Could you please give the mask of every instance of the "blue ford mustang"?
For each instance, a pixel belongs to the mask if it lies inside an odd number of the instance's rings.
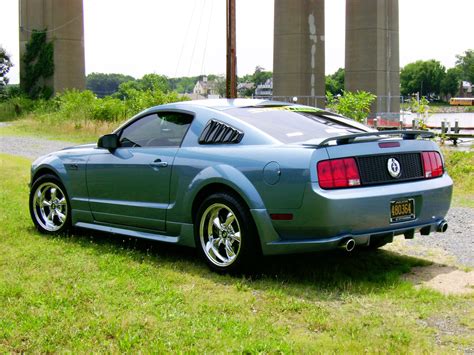
[[[346,118],[312,107],[262,100],[228,100],[224,99],[175,103],[151,108],[130,119],[113,133],[101,137],[97,143],[69,148],[41,157],[32,164],[31,176],[30,211],[34,224],[43,233],[59,233],[73,226],[196,247],[212,269],[220,271],[235,271],[251,264],[261,255],[317,251],[343,247],[349,251],[357,247],[376,248],[392,241],[395,235],[405,234],[405,238],[412,238],[417,230],[423,235],[447,229],[445,217],[450,205],[452,190],[452,181],[445,171],[441,153],[428,132],[404,130],[400,131],[378,132]]]

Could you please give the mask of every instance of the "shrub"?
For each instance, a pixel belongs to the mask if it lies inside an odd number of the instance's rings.
[[[115,121],[130,117],[149,107],[178,101],[188,99],[187,97],[182,98],[175,92],[165,93],[158,89],[150,90],[152,89],[142,90],[125,86],[127,90],[121,91],[124,95],[124,101],[116,97],[109,96],[102,98],[97,98],[93,92],[88,90],[83,91],[73,90],[69,90],[57,95],[54,99],[47,100],[43,99],[39,99],[33,100],[25,96],[19,96],[11,97],[7,100],[0,103],[0,120],[10,120],[26,114],[33,113],[32,119],[35,119],[62,122],[62,121],[71,120],[75,122],[87,120]]]
[[[5,103],[5,105],[11,107],[11,109],[14,114],[14,118],[24,114],[30,113],[36,109],[37,102],[25,96],[18,96],[8,99]]]
[[[13,119],[17,116],[15,110],[14,105],[9,101],[3,101],[5,102],[0,102],[0,121],[8,121]]]
[[[63,93],[56,96],[54,100],[57,104],[59,109],[59,113],[65,118],[75,118],[86,119],[92,117],[94,102],[96,99],[95,95],[89,90],[82,91],[74,90],[68,90]]]
[[[126,106],[124,102],[118,99],[110,97],[106,97],[104,98],[95,100],[93,107],[92,116],[93,119],[109,121],[113,121],[125,118],[127,115],[127,110]]]
[[[376,96],[368,92],[362,91],[358,91],[355,93],[347,91],[343,91],[343,96],[335,96],[328,92],[327,93],[328,108],[342,115],[353,119],[359,122],[364,122],[370,112],[371,105],[376,97]]]
[[[158,105],[175,102],[183,100],[176,92],[165,93],[162,91],[157,89],[155,90],[147,90],[143,91],[132,88],[128,88],[127,90],[122,92],[129,115],[134,115],[147,108]]]

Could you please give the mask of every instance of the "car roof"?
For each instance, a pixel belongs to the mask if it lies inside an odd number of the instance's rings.
[[[227,99],[210,99],[187,101],[179,102],[179,104],[184,105],[188,105],[199,106],[203,107],[210,108],[221,111],[234,108],[251,107],[274,106],[292,106],[293,104],[291,103],[275,101],[264,99]]]
[[[245,99],[241,98],[235,99],[230,99],[225,98],[221,99],[213,99],[195,100],[176,102],[153,107],[141,113],[143,113],[151,110],[162,109],[174,109],[178,108],[185,109],[186,106],[193,107],[199,107],[212,110],[220,111],[224,111],[239,108],[259,108],[284,107],[289,108],[289,111],[300,111],[310,110],[319,114],[332,116],[336,120],[363,130],[370,131],[370,128],[336,113],[312,106],[308,106],[299,104],[280,101],[275,101],[267,99]]]

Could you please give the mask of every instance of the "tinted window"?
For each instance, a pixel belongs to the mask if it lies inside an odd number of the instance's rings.
[[[311,108],[295,110],[289,108],[283,107],[261,108],[255,107],[253,108],[238,108],[225,111],[228,113],[250,124],[273,137],[284,143],[293,143],[310,141],[315,139],[326,138],[339,135],[365,132],[366,130],[354,126],[340,118],[324,111],[312,110]]]
[[[146,116],[133,123],[125,128],[120,136],[120,143],[122,147],[141,147],[164,146],[179,146],[185,135],[192,121],[193,116],[186,114],[174,112],[157,113]]]

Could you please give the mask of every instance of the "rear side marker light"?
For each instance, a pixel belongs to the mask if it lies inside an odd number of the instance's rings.
[[[422,152],[423,169],[425,178],[432,178],[442,176],[444,172],[443,164],[439,153],[434,151],[428,152]]]
[[[293,220],[293,214],[270,214],[271,219],[274,220],[285,220],[283,221]]]
[[[326,160],[318,162],[317,166],[318,178],[320,187],[324,189],[341,188],[360,186],[361,185],[359,171],[357,164],[354,158],[344,158],[340,159]]]

